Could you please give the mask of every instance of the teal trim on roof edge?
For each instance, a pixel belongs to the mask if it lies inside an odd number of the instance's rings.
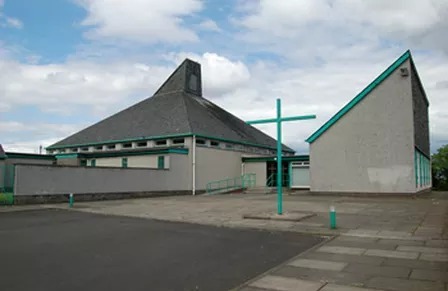
[[[411,58],[411,54],[409,50],[408,50],[402,55],[383,72],[379,76],[357,95],[339,111],[324,124],[307,139],[305,142],[312,143],[317,139],[348,112],[367,96],[371,92],[387,78],[400,66],[407,60]]]

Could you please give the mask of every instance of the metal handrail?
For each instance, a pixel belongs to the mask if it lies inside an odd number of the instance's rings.
[[[266,188],[266,193],[269,193],[269,188],[275,187],[277,186],[275,182],[274,184],[274,180],[276,177],[277,173],[273,173],[267,178],[266,183],[265,190]],[[285,174],[286,183],[290,188],[290,176]]]
[[[230,178],[214,181],[207,183],[206,188],[206,193],[209,194],[222,193],[240,189],[244,189],[254,187],[256,184],[256,174],[252,173],[248,173],[238,177]]]

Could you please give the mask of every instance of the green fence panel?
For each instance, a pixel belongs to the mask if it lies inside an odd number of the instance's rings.
[[[12,205],[14,202],[14,190],[15,170],[15,166],[13,165],[0,165],[0,205]]]

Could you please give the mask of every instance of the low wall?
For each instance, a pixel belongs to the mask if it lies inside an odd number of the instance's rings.
[[[139,193],[175,191],[189,191],[189,181],[181,167],[178,168],[174,167],[168,170],[126,168],[77,167],[63,166],[27,165],[16,165],[15,185],[14,192],[17,199],[21,196],[31,196],[56,195],[72,193],[77,194],[98,194],[105,195],[113,193]],[[184,158],[184,156],[179,156],[175,158]]]

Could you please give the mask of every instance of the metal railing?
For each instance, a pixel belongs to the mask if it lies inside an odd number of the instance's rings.
[[[249,174],[245,174],[241,176],[237,177],[214,181],[207,183],[206,188],[206,194],[215,194],[228,192],[237,190],[250,188],[256,186],[256,174],[250,173]]]
[[[266,182],[265,191],[266,193],[270,193],[271,188],[277,187],[277,181],[276,177],[277,173],[273,173],[267,178]],[[290,182],[290,178],[289,175],[283,175],[282,178],[286,180],[285,181],[288,188],[289,187],[291,186]]]

